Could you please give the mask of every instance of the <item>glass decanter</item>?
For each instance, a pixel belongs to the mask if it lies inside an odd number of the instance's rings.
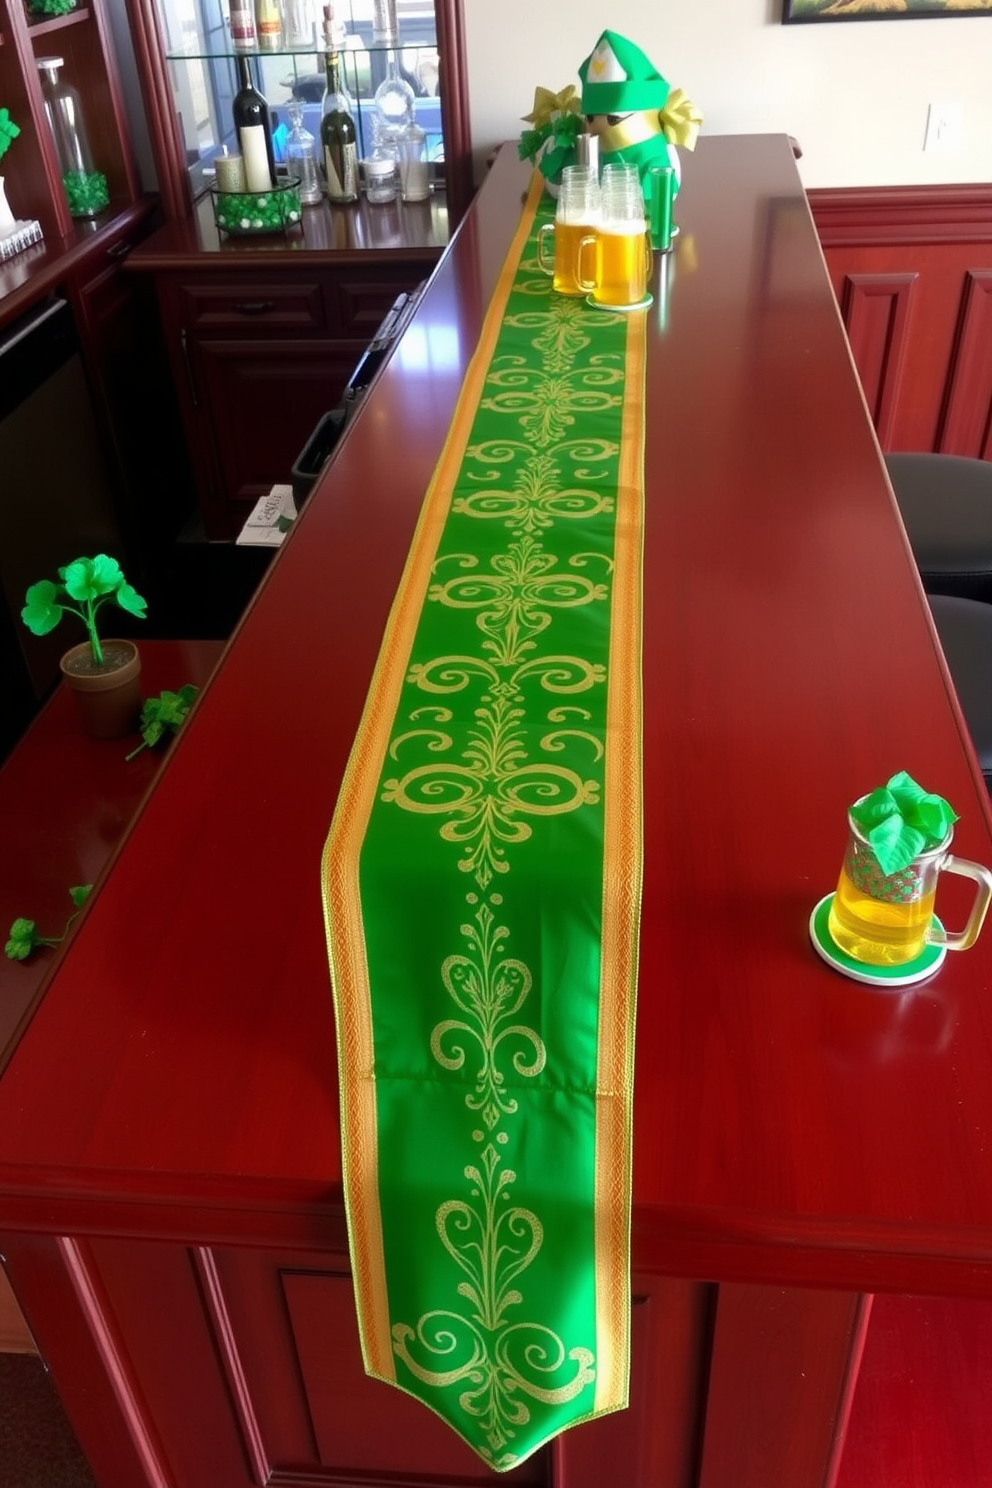
[[[316,139],[304,126],[302,120],[302,103],[296,99],[291,99],[286,106],[290,129],[284,148],[284,158],[289,176],[297,176],[300,181],[300,202],[306,206],[320,203],[323,193],[318,169]]]

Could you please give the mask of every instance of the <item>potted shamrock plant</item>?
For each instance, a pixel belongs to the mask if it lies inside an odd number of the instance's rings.
[[[28,588],[21,618],[33,635],[44,636],[56,628],[65,613],[82,620],[88,639],[70,648],[61,658],[61,671],[76,699],[86,731],[99,738],[119,737],[134,729],[141,706],[139,686],[140,659],[136,645],[131,640],[101,640],[96,619],[108,602],[142,620],[146,615],[146,602],[129,584],[115,559],[103,554],[79,558],[58,570],[58,581],[42,580]]]

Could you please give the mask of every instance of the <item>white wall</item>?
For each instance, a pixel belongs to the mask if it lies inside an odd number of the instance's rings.
[[[784,132],[797,138],[804,152],[798,168],[807,187],[992,181],[992,12],[988,16],[780,25],[781,0],[559,0],[465,0],[473,145],[478,169],[493,144],[518,137],[538,84],[556,91],[570,82],[578,84],[577,69],[607,25],[638,43],[673,86],[681,86],[702,111],[706,133]],[[951,153],[923,152],[927,110],[929,102],[956,102],[964,109],[962,148]]]

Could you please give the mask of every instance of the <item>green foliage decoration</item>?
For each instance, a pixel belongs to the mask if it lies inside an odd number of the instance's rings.
[[[146,602],[126,580],[116,560],[103,553],[91,558],[83,557],[58,570],[58,583],[43,580],[29,587],[21,614],[22,621],[34,635],[43,636],[56,628],[64,612],[75,615],[84,622],[95,665],[103,665],[104,657],[97,629],[97,614],[109,600],[139,619],[146,619]]]
[[[71,216],[93,216],[104,210],[109,205],[109,191],[106,176],[101,171],[90,171],[72,170],[64,173],[62,178]]]
[[[76,0],[28,0],[28,8],[31,14],[48,17],[57,17],[67,14],[75,9]]]
[[[531,126],[522,132],[518,144],[518,158],[536,163],[547,180],[560,183],[563,167],[574,162],[576,155],[576,137],[586,126],[586,121],[580,110],[580,100],[574,85],[569,85],[555,94],[542,87],[536,88],[534,106],[530,114],[523,117],[523,121]]]
[[[12,142],[20,133],[20,129],[10,116],[7,107],[0,107],[0,160],[3,156]]]
[[[153,747],[168,734],[175,734],[185,719],[198,692],[194,685],[186,684],[176,692],[165,690],[158,696],[144,700],[140,721],[142,742],[125,757],[130,760],[147,747]]]
[[[93,885],[82,885],[70,888],[69,895],[76,908],[67,921],[60,936],[44,936],[38,933],[35,921],[22,917],[16,918],[11,925],[4,953],[9,960],[26,961],[36,949],[60,945],[91,891]]]

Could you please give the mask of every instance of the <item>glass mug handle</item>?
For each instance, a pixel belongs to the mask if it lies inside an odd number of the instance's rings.
[[[542,225],[539,231],[537,239],[537,258],[539,268],[547,274],[553,276],[554,270],[553,259],[550,265],[545,259],[545,246],[549,235],[553,238],[555,227],[554,222],[549,222]]]
[[[650,283],[650,280],[654,262],[650,230],[645,233],[644,241],[645,247],[646,271],[646,283]]]
[[[940,872],[945,871],[972,879],[978,886],[971,912],[964,930],[958,933],[948,933],[934,926],[929,927],[926,933],[926,942],[945,946],[949,950],[966,950],[976,942],[992,897],[992,872],[979,864],[947,854],[940,865]]]
[[[593,293],[597,287],[595,271],[596,265],[596,237],[592,234],[586,234],[579,240],[577,260],[576,282],[580,290],[584,293]],[[588,247],[593,253],[593,273],[590,278],[582,275],[583,258]]]

